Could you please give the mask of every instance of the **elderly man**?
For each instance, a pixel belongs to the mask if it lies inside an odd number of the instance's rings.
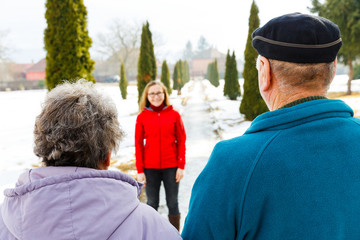
[[[325,95],[336,72],[336,56],[342,44],[338,27],[329,20],[319,17],[295,13],[275,18],[253,32],[253,45],[260,55],[257,61],[259,88],[262,96],[271,111],[258,116],[243,136],[218,143],[214,149],[207,165],[199,176],[193,188],[188,215],[182,235],[183,239],[327,239],[360,239],[360,120],[353,118],[353,110],[342,101],[326,99]]]

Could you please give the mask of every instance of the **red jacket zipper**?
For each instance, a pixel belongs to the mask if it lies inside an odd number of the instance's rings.
[[[160,164],[160,169],[162,169],[161,154],[161,130],[160,117],[160,113],[159,111],[158,116],[159,132],[159,156],[160,160],[159,158]]]

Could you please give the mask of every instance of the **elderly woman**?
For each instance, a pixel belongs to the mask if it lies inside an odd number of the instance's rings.
[[[115,105],[110,99],[100,94],[91,83],[81,80],[73,84],[66,83],[59,86],[48,93],[40,115],[36,118],[34,134],[35,138],[34,153],[41,158],[45,167],[29,170],[20,176],[15,188],[5,190],[5,200],[1,207],[0,226],[0,239],[67,239],[95,239],[181,239],[176,229],[172,226],[153,209],[145,204],[139,202],[138,197],[141,190],[141,185],[128,175],[115,171],[108,171],[112,151],[117,149],[124,132],[119,127]]]

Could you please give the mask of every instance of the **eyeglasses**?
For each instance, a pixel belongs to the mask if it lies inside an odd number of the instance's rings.
[[[164,94],[164,92],[155,92],[157,93],[153,92],[152,93],[148,93],[148,96],[152,98],[154,98],[156,96],[162,97]]]

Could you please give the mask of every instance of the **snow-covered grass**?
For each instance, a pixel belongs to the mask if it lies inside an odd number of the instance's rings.
[[[39,160],[33,153],[33,129],[35,118],[40,112],[42,103],[46,94],[47,90],[30,90],[28,91],[0,92],[0,108],[2,112],[0,120],[0,191],[6,187],[12,186],[20,172],[33,166],[39,164]],[[241,97],[234,101],[229,100],[223,96],[223,89],[224,81],[220,80],[220,86],[216,88],[210,84],[207,80],[202,80],[203,89],[206,94],[205,101],[207,101],[209,107],[210,117],[213,123],[213,130],[218,133],[220,139],[227,139],[238,136],[244,133],[251,123],[250,121],[245,121],[244,117],[239,112]],[[113,153],[112,157],[113,169],[122,164],[132,164],[135,158],[134,153],[134,130],[136,118],[138,113],[137,94],[137,89],[135,85],[128,86],[128,96],[126,100],[121,99],[119,87],[115,84],[97,84],[96,87],[101,91],[111,96],[117,107],[118,111],[119,121],[126,134],[117,153]],[[353,81],[352,88],[355,94],[350,96],[346,96],[337,92],[346,92],[347,75],[337,75],[330,88],[330,97],[335,95],[339,98],[343,100],[355,110],[357,117],[360,117],[360,95],[355,92],[360,93],[360,80]],[[188,98],[197,92],[192,92],[193,83],[191,80],[182,90],[182,95],[178,96],[176,91],[173,91],[170,100],[176,110],[183,112]],[[243,80],[240,78],[240,86],[243,87]],[[128,172],[134,176],[134,171]],[[0,203],[2,200],[2,194],[0,194]]]
[[[0,92],[0,108],[3,114],[0,119],[0,192],[2,193],[3,189],[13,186],[16,181],[19,174],[26,169],[40,165],[40,160],[33,154],[33,131],[35,119],[41,110],[41,105],[45,98],[47,90],[29,90],[25,91]],[[112,169],[124,168],[124,165],[129,165],[134,164],[135,157],[134,138],[134,133],[135,123],[138,112],[138,106],[137,99],[138,95],[136,85],[130,85],[127,90],[128,94],[127,99],[122,100],[119,87],[115,84],[96,84],[96,88],[105,94],[110,95],[116,105],[118,112],[118,118],[121,126],[126,134],[121,143],[118,152],[112,154]],[[183,88],[181,97],[177,95],[177,91],[173,91],[170,100],[176,110],[182,113],[184,108],[183,103],[188,96],[192,83],[189,83]],[[134,176],[136,172],[130,168],[127,172]],[[0,194],[0,203],[4,196]]]
[[[209,80],[203,80],[202,84],[206,95],[206,99],[209,103],[210,114],[213,124],[213,129],[218,135],[219,139],[229,139],[240,135],[244,133],[249,126],[250,126],[251,122],[245,120],[243,115],[239,111],[240,103],[242,98],[240,97],[236,100],[230,100],[226,97],[223,96],[224,80],[220,79],[220,84],[217,88],[210,84]],[[240,79],[239,81],[241,88],[241,92],[243,92],[243,79]]]
[[[347,103],[354,111],[354,116],[358,118],[360,118],[360,79],[354,80],[352,81],[351,85],[352,95],[347,95],[345,94],[347,90],[347,84],[348,76],[346,75],[337,75],[334,80],[330,86],[329,90],[329,94],[328,94],[330,98],[335,98],[340,99]]]
[[[203,80],[204,92],[205,90],[210,106],[211,116],[213,123],[213,130],[218,133],[220,139],[229,139],[243,134],[250,125],[252,121],[246,121],[243,116],[239,111],[241,96],[235,102],[223,96],[224,80],[220,80],[220,84],[217,88],[210,84],[209,80]],[[347,88],[347,83],[348,75],[337,75],[333,81],[329,89],[329,98],[335,98],[340,99],[347,103],[355,112],[355,117],[360,117],[360,80],[352,80],[352,95],[345,95]],[[243,79],[238,79],[241,87],[241,91],[243,94]]]

